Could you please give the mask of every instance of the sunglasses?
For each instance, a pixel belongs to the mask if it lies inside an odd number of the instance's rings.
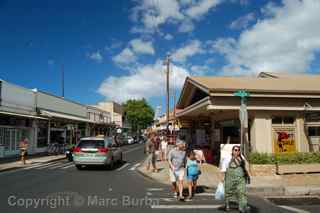
[[[236,150],[236,152],[241,150],[239,149],[234,149],[235,152]]]

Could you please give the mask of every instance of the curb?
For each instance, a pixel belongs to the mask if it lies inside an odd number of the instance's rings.
[[[18,169],[23,167],[8,167],[10,168],[0,169],[0,173],[13,170]]]
[[[15,167],[3,168],[5,169],[0,169],[0,173],[8,171],[15,170],[23,168],[27,168],[27,167],[13,166]],[[59,161],[65,159],[66,159],[65,155],[64,157],[62,157],[46,161],[42,162],[43,163],[49,163]]]
[[[160,182],[156,179],[146,174],[140,170],[140,167],[138,167],[136,171],[138,171],[139,174],[145,178],[151,180],[151,181],[155,181],[159,183],[163,184],[165,183]],[[168,183],[167,185],[169,185]]]

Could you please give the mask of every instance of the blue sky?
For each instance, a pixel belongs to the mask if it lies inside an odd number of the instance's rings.
[[[161,63],[169,52],[172,60],[172,89],[178,94],[186,76],[193,75],[248,75],[253,76],[262,71],[301,73],[319,73],[320,69],[320,31],[319,22],[320,0],[286,0],[280,1],[254,0],[114,0],[110,1],[96,0],[45,1],[41,0],[20,1],[14,0],[0,0],[0,78],[28,88],[37,88],[57,95],[61,94],[60,83],[62,65],[65,71],[66,97],[85,104],[92,104],[106,100],[124,101],[130,98],[147,98],[154,107],[160,105],[164,109],[165,100],[164,67]]]

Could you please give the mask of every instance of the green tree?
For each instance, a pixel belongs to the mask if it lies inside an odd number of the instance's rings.
[[[142,99],[138,100],[129,100],[125,103],[123,105],[126,120],[127,120],[131,127],[132,131],[133,132],[137,132],[148,127],[149,126],[153,123],[154,116],[154,112],[153,108],[149,105],[145,99]]]

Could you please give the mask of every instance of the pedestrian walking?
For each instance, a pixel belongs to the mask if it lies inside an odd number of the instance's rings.
[[[198,178],[201,173],[200,167],[196,158],[196,154],[192,151],[190,151],[188,155],[188,157],[186,165],[187,178],[188,184],[188,189],[189,195],[186,201],[191,201],[196,191],[197,183]]]
[[[239,207],[238,208],[241,213],[249,211],[246,188],[246,182],[250,177],[249,165],[247,161],[243,155],[242,155],[240,150],[240,146],[236,145],[232,147],[232,154],[224,159],[221,165],[221,171],[224,175],[225,199],[225,210],[228,211],[230,210],[230,201],[238,202]]]
[[[185,173],[186,155],[185,146],[185,142],[179,139],[176,142],[176,148],[172,149],[168,155],[169,169],[170,182],[171,181],[173,187],[174,197],[176,197],[180,200],[182,201],[184,200],[183,193],[183,186]]]
[[[156,153],[155,144],[154,139],[155,141],[154,134],[151,134],[146,143],[145,150],[146,155],[147,153],[147,163],[146,170],[148,171],[150,170],[150,166],[152,166],[152,171],[154,172],[158,172],[158,170],[156,166]]]
[[[167,150],[168,146],[167,138],[164,136],[161,137],[161,142],[160,147],[161,151],[160,155],[161,153],[161,161],[166,161],[167,159],[167,152],[168,154]]]
[[[26,162],[26,159],[28,146],[29,142],[27,138],[28,137],[23,137],[21,141],[20,140],[19,149],[20,147],[21,160],[22,164],[24,164],[25,166]]]

